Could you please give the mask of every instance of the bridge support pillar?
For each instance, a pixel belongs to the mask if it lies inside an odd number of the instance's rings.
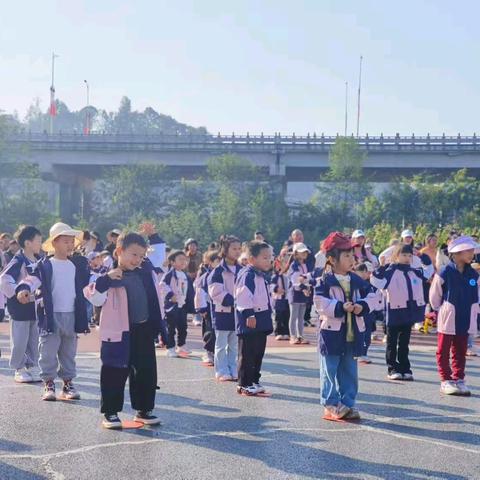
[[[82,190],[79,184],[64,183],[60,183],[59,188],[59,214],[62,221],[71,224],[75,224],[81,212],[82,200]]]

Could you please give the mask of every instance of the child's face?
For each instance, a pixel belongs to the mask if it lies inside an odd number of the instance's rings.
[[[473,261],[474,257],[474,249],[470,249],[464,251],[453,254],[453,258],[455,263],[458,264],[469,264]]]
[[[62,235],[58,237],[53,241],[53,245],[55,252],[55,254],[62,257],[67,257],[73,254],[75,243],[75,237],[71,236]]]
[[[249,256],[248,260],[251,265],[255,268],[261,271],[265,272],[270,270],[272,263],[272,253],[270,248],[263,248],[257,257]]]
[[[119,247],[117,250],[118,261],[119,267],[125,270],[133,270],[139,267],[142,263],[145,257],[146,253],[146,249],[140,245],[136,244],[132,244],[125,248]]]
[[[338,260],[332,259],[333,264],[335,269],[338,273],[345,274],[349,272],[353,269],[355,262],[354,257],[352,251],[341,251],[340,255]]]
[[[371,275],[370,272],[366,271],[358,271],[356,272],[363,280],[367,281],[369,280]]]
[[[35,254],[39,255],[41,250],[42,244],[42,238],[40,235],[36,235],[32,240],[26,240],[25,243],[25,249],[32,251]]]
[[[182,254],[176,256],[174,261],[172,263],[172,267],[178,271],[182,271],[186,269],[188,262],[186,255]]]
[[[365,243],[365,238],[364,236],[360,236],[355,239],[355,241],[357,245],[357,246],[362,247]]]
[[[221,260],[222,259],[219,258],[215,259],[215,260],[211,262],[210,267],[213,269],[215,269],[219,264],[220,266]]]
[[[90,261],[90,265],[91,269],[95,270],[101,267],[103,263],[103,260],[101,256],[98,256],[96,257]]]
[[[398,263],[401,264],[405,265],[409,265],[411,264],[413,255],[409,253],[399,253],[398,258]]]
[[[403,243],[407,245],[408,245],[412,244],[413,240],[413,238],[409,236],[403,239]]]
[[[296,252],[295,256],[297,260],[304,261],[306,260],[308,256],[308,252],[304,251],[306,252]]]
[[[238,260],[242,252],[242,247],[240,242],[234,242],[229,246],[227,254],[227,257],[230,261],[235,262]]]

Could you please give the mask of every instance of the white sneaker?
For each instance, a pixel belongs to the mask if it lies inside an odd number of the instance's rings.
[[[42,380],[40,376],[40,369],[37,367],[32,367],[27,369],[29,374],[31,375],[33,383],[34,382],[41,382]]]
[[[171,347],[173,348],[167,349],[167,357],[170,358],[177,358],[178,356],[178,355],[174,347]]]
[[[192,324],[194,325],[192,326],[202,326],[202,322],[199,320],[193,320]]]
[[[192,352],[188,349],[187,349],[185,345],[184,345],[180,347],[177,347],[176,352],[178,356],[185,357],[189,356]]]
[[[403,379],[403,375],[399,373],[393,372],[387,375],[388,379],[398,381],[396,380],[401,380]]]
[[[217,380],[221,382],[228,382],[233,380],[233,377],[230,375],[218,375],[217,373],[216,378]]]
[[[275,340],[278,341],[283,340],[283,336],[281,335],[277,335],[276,337],[275,335]]]
[[[237,386],[237,393],[249,396],[254,396],[258,394],[259,393],[257,389],[254,385],[250,386],[244,387],[240,386]]]
[[[411,373],[404,373],[403,376],[403,380],[408,381],[413,381],[414,379],[413,374]]]
[[[464,380],[458,380],[456,383],[457,387],[459,391],[459,395],[465,396],[469,396],[471,395],[471,391],[470,390],[467,386]]]
[[[448,381],[442,381],[441,384],[440,389],[441,393],[442,393],[446,395],[459,395],[461,391],[455,382],[451,380],[446,380]]]
[[[31,374],[30,373],[26,368],[22,368],[15,371],[14,380],[18,383],[30,383],[34,381]]]
[[[466,352],[466,356],[478,356],[478,353],[474,346],[470,348],[468,348]]]
[[[257,393],[264,393],[266,390],[264,386],[258,383],[254,383],[253,387],[254,386],[257,390]]]

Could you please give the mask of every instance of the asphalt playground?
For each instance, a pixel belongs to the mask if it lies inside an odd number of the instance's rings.
[[[253,479],[277,480],[284,479],[480,479],[480,357],[467,360],[467,380],[474,394],[469,398],[440,396],[434,356],[434,336],[415,336],[411,356],[416,382],[394,383],[386,381],[382,343],[374,344],[371,351],[374,364],[360,367],[360,392],[358,406],[364,416],[360,424],[324,422],[319,401],[319,378],[315,345],[289,347],[270,340],[264,363],[262,381],[272,394],[272,398],[253,398],[236,395],[234,384],[217,384],[212,378],[212,371],[200,363],[199,327],[189,327],[190,345],[195,352],[191,359],[166,359],[164,351],[158,350],[157,357],[160,390],[157,395],[157,412],[163,423],[160,427],[108,431],[101,428],[99,409],[99,375],[98,342],[96,333],[81,339],[76,383],[82,395],[80,402],[41,402],[41,384],[15,384],[8,363],[8,324],[0,324],[0,480],[21,479],[81,480],[166,479],[184,480]],[[130,420],[133,414],[128,403],[121,418]],[[310,328],[309,337],[314,340],[314,330]]]

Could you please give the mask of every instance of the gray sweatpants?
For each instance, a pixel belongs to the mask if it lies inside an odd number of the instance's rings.
[[[37,322],[36,320],[28,321],[23,321],[11,320],[10,325],[10,333],[11,355],[9,365],[16,370],[23,368],[38,367],[39,351],[39,336]]]
[[[77,348],[77,335],[74,328],[75,320],[75,314],[73,313],[54,313],[54,332],[50,334],[40,336],[39,348],[40,356],[39,360],[40,372],[40,377],[45,381],[54,380],[57,376],[63,380],[69,380],[75,378],[76,374],[76,366],[75,359]]]
[[[306,303],[290,303],[291,311],[289,323],[290,336],[298,338],[299,337],[303,337],[304,325],[304,318],[306,307]]]

